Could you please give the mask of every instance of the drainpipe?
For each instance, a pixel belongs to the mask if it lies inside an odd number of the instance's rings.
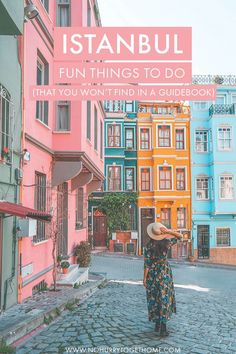
[[[24,37],[24,31],[22,37],[18,37],[18,59],[21,67],[22,79],[21,89],[22,107],[22,118],[21,139],[21,150],[22,152],[25,147],[25,110],[24,89]],[[21,236],[18,240],[18,303],[22,303],[22,285],[23,281],[22,276],[22,260],[23,244],[23,240]],[[21,203],[22,205],[23,199],[23,183],[21,183],[19,193],[19,203]],[[23,159],[21,154],[20,161],[20,168],[23,169]]]

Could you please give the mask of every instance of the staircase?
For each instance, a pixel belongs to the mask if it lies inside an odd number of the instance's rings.
[[[69,270],[67,274],[58,273],[57,276],[57,285],[64,286],[68,286],[72,287],[76,284],[80,285],[88,281],[88,274],[89,268],[87,267],[79,267],[78,264],[72,264],[74,265],[70,265]]]

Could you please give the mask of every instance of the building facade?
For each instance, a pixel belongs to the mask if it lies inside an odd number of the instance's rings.
[[[88,206],[88,195],[101,187],[104,177],[103,127],[104,111],[102,104],[96,101],[78,102],[61,101],[57,102],[37,101],[30,101],[28,88],[32,85],[48,85],[53,84],[53,30],[55,26],[63,27],[100,26],[99,11],[95,0],[70,1],[58,0],[49,1],[35,0],[34,2],[40,14],[32,21],[25,23],[24,34],[23,62],[24,84],[24,99],[23,122],[24,149],[28,151],[28,158],[24,163],[23,169],[22,198],[24,204],[52,214],[52,220],[51,225],[41,221],[37,221],[37,231],[33,238],[26,235],[20,239],[19,250],[21,260],[19,282],[19,302],[28,297],[46,285],[51,285],[53,261],[52,256],[52,237],[56,227],[58,231],[57,254],[71,258],[73,253],[73,246],[88,238],[87,220]]]
[[[106,114],[104,129],[105,161],[104,171],[105,179],[102,192],[94,194],[91,203],[90,214],[91,212],[90,226],[93,237],[93,243],[95,247],[104,247],[108,246],[107,241],[106,217],[97,211],[96,206],[105,193],[124,192],[129,193],[133,193],[137,191],[137,151],[136,128],[136,116],[137,106],[135,101],[106,101],[104,106]],[[130,210],[130,230],[137,231],[137,210],[136,205],[131,205]]]
[[[146,230],[149,223],[159,220],[167,227],[178,230],[184,233],[184,241],[173,247],[171,256],[176,258],[181,257],[185,258],[189,256],[191,252],[190,232],[191,228],[191,187],[190,164],[190,133],[189,128],[190,114],[189,107],[179,103],[139,102],[138,106],[137,123],[137,170],[138,192],[139,228],[139,252],[141,255],[148,238]]]
[[[191,124],[192,188],[192,227],[194,248],[194,252],[196,259],[209,261],[215,263],[236,264],[236,195],[235,191],[236,183],[236,163],[235,159],[236,147],[234,136],[236,129],[236,87],[231,85],[227,78],[221,77],[221,84],[217,86],[217,96],[215,102],[193,102],[191,105],[192,110],[191,117]]]
[[[22,116],[21,112],[22,108],[21,99],[21,69],[19,57],[20,53],[20,37],[23,31],[24,10],[23,1],[17,0],[13,3],[6,0],[1,0],[0,3],[0,105],[0,312],[17,302],[17,262],[18,260],[16,227],[17,219],[15,215],[6,213],[2,210],[7,206],[9,207],[19,202],[19,182],[16,174],[20,167],[21,145],[21,126]]]

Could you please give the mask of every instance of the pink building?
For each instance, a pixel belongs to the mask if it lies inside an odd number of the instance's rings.
[[[103,157],[103,125],[104,113],[102,104],[96,101],[80,102],[61,101],[57,102],[34,102],[29,100],[29,85],[53,84],[53,32],[55,26],[100,26],[100,20],[96,0],[34,0],[34,4],[39,11],[39,15],[33,20],[25,23],[24,33],[23,68],[24,92],[23,123],[23,147],[30,152],[30,161],[24,163],[22,189],[22,203],[26,206],[50,212],[59,226],[60,232],[58,247],[58,254],[72,256],[73,245],[87,239],[88,235],[87,224],[87,205],[88,195],[102,186],[104,164]],[[52,281],[52,242],[50,238],[50,225],[38,220],[37,225],[37,235],[33,237],[23,237],[19,247],[21,263],[19,275],[19,301],[32,295],[32,292],[37,291],[45,282],[50,286]]]

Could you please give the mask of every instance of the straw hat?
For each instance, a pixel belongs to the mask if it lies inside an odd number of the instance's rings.
[[[172,236],[167,234],[162,234],[160,230],[161,227],[167,228],[164,225],[158,222],[154,222],[154,223],[149,224],[147,228],[147,232],[150,238],[154,239],[155,240],[162,240],[166,238],[170,238],[174,236]]]

